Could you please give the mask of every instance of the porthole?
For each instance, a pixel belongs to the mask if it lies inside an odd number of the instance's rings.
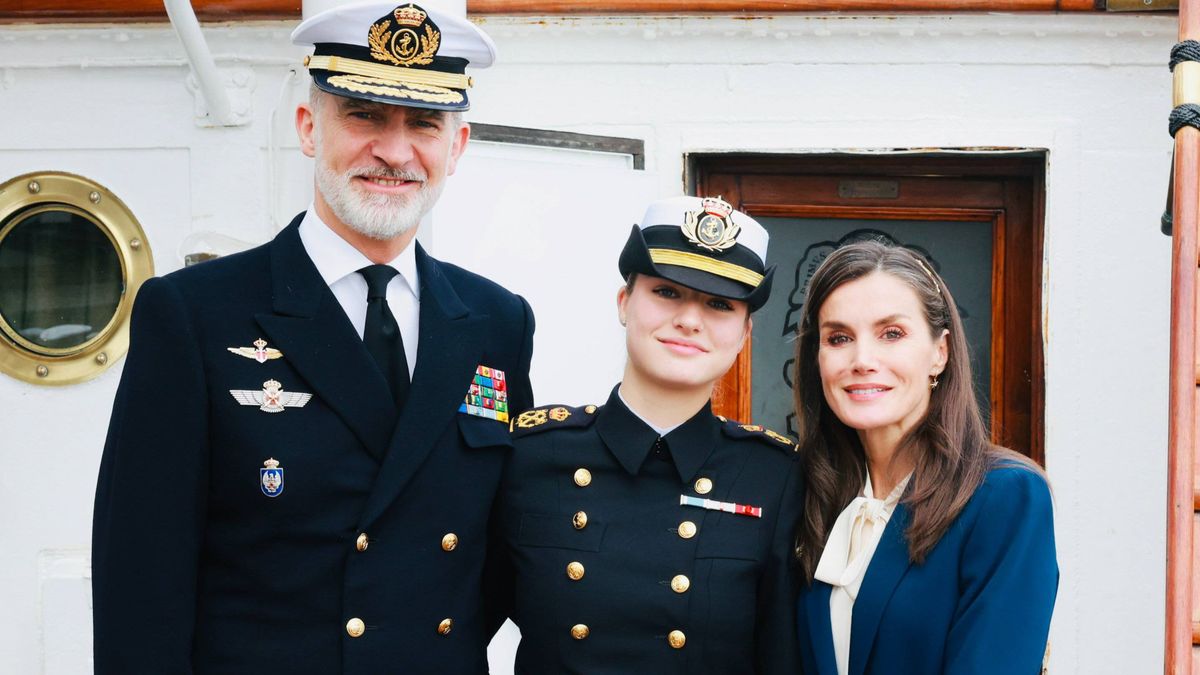
[[[21,175],[0,185],[0,371],[30,383],[57,385],[76,383],[96,376],[125,354],[128,348],[129,318],[136,289],[153,274],[152,255],[143,231],[130,210],[106,188],[86,178],[58,171]]]

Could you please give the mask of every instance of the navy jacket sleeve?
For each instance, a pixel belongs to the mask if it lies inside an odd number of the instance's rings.
[[[489,521],[489,540],[483,580],[485,621],[487,635],[493,635],[511,614],[514,601],[513,588],[515,573],[506,553],[502,530],[503,518],[499,511],[500,496],[498,492]],[[529,305],[522,297],[518,296],[524,313],[525,323],[524,339],[519,358],[519,377],[510,378],[510,420],[533,406],[533,395],[529,377],[535,325],[534,315]]]
[[[1041,476],[1023,467],[1008,467],[990,471],[981,489],[988,491],[978,517],[966,538],[960,570],[961,593],[947,641],[944,672],[948,675],[975,673],[1038,673],[1042,662],[1059,578],[1053,534],[1052,499],[1047,485]],[[1005,660],[1006,666],[997,670],[998,660]]]
[[[780,507],[775,524],[769,556],[757,593],[757,622],[755,637],[756,672],[765,675],[797,675],[800,671],[795,607],[799,586],[798,570],[794,556],[795,530],[802,510],[803,498],[802,466],[800,461],[794,461],[779,501]]]
[[[94,510],[92,564],[95,673],[189,673],[195,619],[198,555],[203,528],[208,467],[208,399],[200,351],[181,296],[169,279],[151,279],[141,287],[133,310],[131,344],[114,405],[100,469]]]

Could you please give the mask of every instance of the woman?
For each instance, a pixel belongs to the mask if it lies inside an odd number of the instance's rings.
[[[627,283],[617,292],[618,317],[626,329],[627,362],[622,380],[602,407],[546,406],[525,412],[513,422],[513,452],[500,492],[502,531],[515,575],[515,600],[511,615],[522,631],[515,671],[527,675],[628,673],[739,675],[796,673],[794,533],[802,497],[801,474],[792,440],[764,429],[721,419],[710,411],[714,385],[730,367],[752,331],[750,313],[767,301],[772,273],[765,268],[767,234],[759,224],[720,200],[683,197],[653,203],[639,227],[635,225],[617,265]]]
[[[975,400],[962,324],[951,294],[929,264],[905,248],[869,241],[845,246],[831,253],[811,277],[798,340],[795,391],[801,453],[807,480],[804,517],[798,531],[799,559],[806,584],[798,603],[798,624],[806,675],[926,675],[948,673],[1035,675],[1042,661],[1058,580],[1049,489],[1040,470],[1025,458],[991,444]]]

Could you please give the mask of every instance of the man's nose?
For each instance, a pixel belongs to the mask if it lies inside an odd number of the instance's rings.
[[[391,168],[400,168],[409,163],[414,158],[414,150],[412,140],[407,131],[403,129],[388,128],[382,131],[379,136],[372,144],[372,154]]]

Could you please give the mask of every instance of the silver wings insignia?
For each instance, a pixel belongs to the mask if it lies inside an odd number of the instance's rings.
[[[304,393],[283,391],[279,382],[271,380],[264,383],[262,391],[246,390],[230,390],[230,394],[243,406],[258,406],[260,410],[270,413],[282,412],[286,407],[304,407],[312,397],[312,393]]]

